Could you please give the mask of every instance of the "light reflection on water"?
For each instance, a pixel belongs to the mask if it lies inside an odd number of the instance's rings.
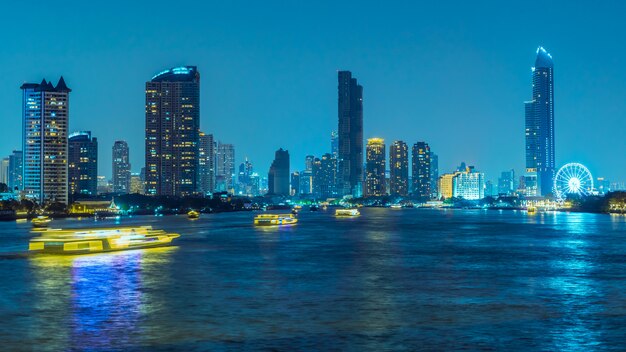
[[[299,224],[286,228],[262,229],[252,226],[253,213],[206,215],[195,221],[180,217],[122,219],[122,223],[151,222],[153,226],[183,234],[176,243],[178,247],[70,257],[39,256],[21,259],[0,259],[0,277],[7,277],[0,299],[0,338],[10,350],[24,348],[24,341],[53,350],[193,350],[269,350],[414,350],[420,348],[434,350],[591,350],[626,345],[626,218],[590,214],[540,213],[459,210],[363,209],[358,219],[336,219],[331,211],[299,214]],[[27,224],[0,224],[0,248],[24,249],[29,237]]]

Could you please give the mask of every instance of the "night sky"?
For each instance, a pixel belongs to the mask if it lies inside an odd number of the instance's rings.
[[[626,137],[626,26],[623,19],[626,2],[524,1],[502,7],[502,1],[487,2],[455,1],[442,4],[407,2],[264,1],[254,6],[251,1],[188,2],[156,1],[101,2],[99,7],[88,1],[27,2],[13,1],[3,15],[0,96],[3,126],[0,130],[0,155],[8,155],[12,149],[21,149],[21,83],[49,79],[55,83],[62,74],[72,91],[70,105],[70,130],[91,130],[99,141],[99,174],[111,176],[111,147],[116,138],[129,141],[133,172],[138,172],[144,163],[144,85],[154,74],[172,66],[197,65],[201,75],[201,130],[215,135],[217,140],[235,144],[237,164],[249,156],[258,172],[265,177],[275,150],[282,146],[290,151],[292,171],[304,168],[304,155],[330,152],[330,131],[337,128],[337,70],[350,70],[364,88],[364,137],[384,137],[388,146],[396,138],[411,144],[424,139],[439,156],[440,172],[452,171],[462,160],[487,173],[487,179],[496,180],[501,170],[514,168],[520,173],[524,166],[524,101],[531,97],[531,71],[537,46],[542,45],[553,55],[555,67],[556,166],[575,161],[587,165],[595,177],[626,181]]]

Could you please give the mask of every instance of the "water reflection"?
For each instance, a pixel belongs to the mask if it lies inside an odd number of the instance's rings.
[[[38,320],[33,326],[32,337],[34,341],[39,341],[54,350],[93,349],[104,349],[112,345],[124,345],[136,342],[141,334],[140,321],[146,306],[158,305],[162,303],[152,300],[146,300],[143,294],[150,286],[162,279],[153,277],[155,272],[162,273],[176,247],[159,248],[78,256],[33,256],[30,261],[35,288],[35,308],[40,314],[36,315]]]

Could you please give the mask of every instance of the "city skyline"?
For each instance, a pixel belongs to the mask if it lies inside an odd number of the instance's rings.
[[[327,134],[336,129],[336,98],[334,91],[337,70],[351,70],[364,86],[364,139],[379,136],[388,140],[426,140],[439,155],[441,172],[447,172],[462,160],[476,166],[494,182],[502,170],[513,168],[522,176],[524,166],[523,137],[519,132],[524,120],[523,101],[528,100],[528,86],[535,47],[542,45],[551,51],[559,68],[554,72],[557,83],[557,108],[556,168],[573,160],[589,166],[595,176],[621,181],[626,173],[626,166],[612,162],[608,154],[620,153],[626,146],[616,134],[623,129],[625,104],[617,98],[625,92],[616,82],[624,81],[624,73],[615,65],[625,53],[611,51],[611,60],[604,60],[611,47],[603,37],[593,42],[595,50],[584,50],[584,28],[575,28],[575,20],[582,15],[574,10],[559,9],[553,4],[533,22],[551,17],[572,33],[567,37],[527,26],[531,33],[523,35],[500,20],[495,22],[507,30],[497,34],[487,34],[477,20],[462,21],[462,28],[481,35],[486,42],[470,41],[459,47],[452,46],[462,35],[429,21],[427,26],[435,31],[434,43],[425,42],[417,35],[425,29],[416,25],[396,25],[372,39],[373,48],[389,48],[395,55],[364,47],[371,59],[358,58],[356,46],[349,46],[348,54],[337,54],[332,41],[324,63],[279,73],[265,61],[230,77],[235,66],[225,61],[233,58],[232,49],[212,56],[201,50],[187,54],[165,53],[138,64],[138,58],[146,59],[145,54],[108,52],[104,47],[104,58],[118,57],[118,63],[87,60],[81,55],[65,64],[39,53],[40,60],[35,66],[27,59],[17,63],[20,69],[10,73],[2,88],[9,109],[4,113],[13,117],[2,132],[0,146],[5,156],[20,148],[18,92],[15,87],[25,81],[38,82],[43,76],[50,80],[63,74],[74,90],[72,101],[70,131],[91,130],[100,142],[100,175],[110,176],[110,154],[106,150],[117,138],[130,143],[132,171],[137,172],[142,164],[143,147],[137,131],[142,131],[142,82],[164,68],[179,65],[197,65],[204,74],[202,97],[202,130],[234,144],[238,151],[236,165],[247,155],[259,171],[268,170],[273,151],[280,147],[290,150],[294,161],[292,171],[300,169],[304,154],[320,156],[329,151]],[[317,122],[303,124],[277,138],[255,133],[269,123],[287,123],[291,118]],[[95,97],[112,84],[117,88],[106,95],[115,101],[123,100],[121,117],[103,115],[104,105]],[[286,92],[281,82],[289,83],[289,91],[301,89],[302,98],[293,99],[294,103],[269,106],[261,101]],[[251,81],[243,85],[237,94],[260,94],[242,106],[224,94],[233,84],[242,85],[244,76]],[[490,74],[471,90],[460,90],[481,71],[482,64],[490,67]],[[99,88],[87,83],[89,77],[105,74],[112,77]],[[464,130],[469,131],[474,142],[458,149]],[[600,33],[612,29],[612,21],[594,22]],[[416,49],[435,49],[436,63],[430,55],[417,55]],[[304,33],[317,45],[327,34]],[[386,47],[381,40],[398,33],[405,33]],[[107,123],[120,123],[133,121],[126,129],[112,129]],[[244,48],[251,44],[243,33],[227,31],[232,35],[244,39]],[[511,39],[501,46],[490,45],[504,35]],[[260,81],[271,84],[261,92],[253,87]],[[320,57],[307,51],[303,64]],[[432,107],[445,98],[451,106]],[[444,44],[438,40],[448,35],[453,43]],[[173,40],[166,36],[164,47],[174,46]],[[497,80],[499,92],[487,89]],[[584,145],[577,143],[583,136],[592,140]],[[136,37],[140,47],[150,38]],[[305,102],[309,104],[294,111],[294,106]],[[134,70],[130,74],[120,66],[129,66]],[[68,54],[77,49],[61,46]],[[431,72],[439,72],[443,77],[435,79]],[[131,60],[119,65],[125,54]],[[358,37],[342,34],[362,44]],[[200,26],[198,32],[215,30]],[[569,37],[577,34],[579,41],[573,42]],[[419,45],[411,43],[410,38],[417,38]],[[364,24],[357,20],[356,27],[363,28]],[[497,95],[488,99],[487,91]],[[462,56],[452,61],[453,53]],[[23,43],[17,40],[17,52]],[[87,73],[81,65],[90,65]],[[402,65],[412,59],[413,65]],[[339,26],[334,20],[331,28]]]

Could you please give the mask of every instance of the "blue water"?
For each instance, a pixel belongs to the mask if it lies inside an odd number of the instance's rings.
[[[341,350],[364,351],[399,350],[626,350],[626,217],[590,214],[504,212],[459,210],[381,209],[369,208],[357,219],[335,219],[330,212],[302,212],[298,226],[271,230],[252,227],[253,213],[211,214],[194,221],[183,216],[123,218],[121,224],[149,225],[181,233],[176,247],[69,257],[14,257],[6,253],[25,252],[30,236],[28,223],[0,223],[0,345],[2,350],[104,350],[186,350]],[[94,227],[93,220],[54,220],[53,227]]]

